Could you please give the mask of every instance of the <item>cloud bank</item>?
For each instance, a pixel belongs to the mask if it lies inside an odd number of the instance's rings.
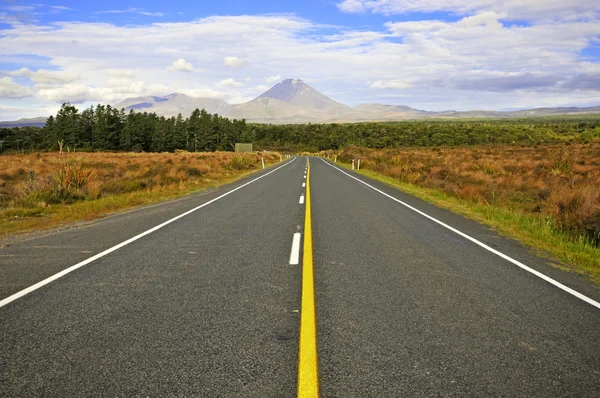
[[[381,13],[389,20],[379,28],[370,30],[334,27],[323,30],[321,25],[292,15],[232,16],[214,16],[186,22],[168,22],[120,26],[99,22],[61,22],[45,25],[9,21],[0,32],[0,54],[6,65],[16,65],[0,72],[0,109],[20,107],[30,109],[33,103],[49,109],[65,101],[87,104],[94,102],[114,103],[126,97],[167,94],[173,92],[224,99],[232,103],[247,101],[260,94],[266,87],[284,78],[300,78],[338,100],[353,105],[363,102],[402,104],[431,110],[484,108],[497,109],[541,106],[600,104],[600,65],[598,59],[584,55],[585,50],[600,44],[600,22],[596,2],[578,0],[566,5],[557,0],[531,1],[452,0],[447,2],[395,0],[344,0],[337,5],[344,12]],[[395,16],[414,11],[446,11],[455,16],[452,20],[426,19],[408,21]],[[37,66],[27,60],[36,60]]]

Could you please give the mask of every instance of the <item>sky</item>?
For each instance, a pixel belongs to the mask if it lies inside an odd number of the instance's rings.
[[[251,100],[284,78],[301,79],[326,95],[351,106],[373,102],[414,107],[427,110],[508,110],[541,107],[600,105],[600,2],[594,0],[404,0],[200,1],[196,0],[145,1],[0,0],[0,120],[53,115],[64,101],[82,108],[98,103],[115,104],[124,98],[181,93],[199,97],[219,98],[234,104]]]

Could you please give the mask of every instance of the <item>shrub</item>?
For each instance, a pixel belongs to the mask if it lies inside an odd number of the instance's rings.
[[[62,166],[54,173],[54,179],[59,190],[66,190],[81,189],[96,179],[97,175],[95,171],[80,164],[74,159],[69,159],[60,165]]]
[[[186,170],[186,172],[187,176],[192,177],[198,177],[202,175],[203,173],[196,167],[188,167]]]
[[[248,156],[240,155],[236,155],[231,159],[229,167],[236,170],[242,170],[251,169],[255,167],[254,163],[254,159]]]

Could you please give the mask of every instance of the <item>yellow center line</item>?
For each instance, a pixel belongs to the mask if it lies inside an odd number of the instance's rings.
[[[303,255],[302,284],[301,312],[300,329],[299,354],[298,375],[298,397],[318,397],[318,372],[315,307],[312,238],[311,206],[310,193],[310,163],[307,159],[308,165],[306,183],[305,217]]]

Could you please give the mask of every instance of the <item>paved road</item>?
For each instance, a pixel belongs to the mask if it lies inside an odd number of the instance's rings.
[[[206,205],[0,308],[0,396],[208,396],[292,397],[297,394],[302,282],[302,249],[299,264],[293,266],[293,235],[299,232],[305,237],[305,174],[306,158],[297,158],[221,189],[112,217],[81,227],[15,243],[0,250],[0,299],[7,298],[40,281],[185,212]],[[513,241],[500,237],[485,227],[359,176],[374,188],[365,185],[321,159],[311,158],[309,175],[316,312],[316,339],[320,395],[329,397],[460,396],[587,397],[600,396],[600,310],[383,195],[387,193],[598,302],[600,290],[576,275],[557,270]]]

